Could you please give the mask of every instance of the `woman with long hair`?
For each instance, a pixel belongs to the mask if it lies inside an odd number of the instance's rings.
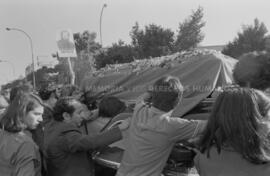
[[[43,104],[40,98],[34,94],[22,93],[15,97],[15,98],[11,103],[0,121],[1,128],[0,131],[0,170],[1,176],[37,176],[41,175],[41,162],[38,148],[32,139],[31,134],[29,131],[35,129],[42,120],[43,108]]]
[[[270,143],[269,139],[270,129],[270,98],[260,91],[247,88],[233,87],[231,88],[226,88],[218,97],[215,103],[207,125],[200,141],[200,150],[194,159],[196,168],[201,176],[249,176],[253,175],[268,176],[270,172]]]

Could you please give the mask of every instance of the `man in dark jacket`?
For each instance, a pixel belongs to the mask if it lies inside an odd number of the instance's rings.
[[[86,135],[82,134],[79,127],[85,118],[85,107],[79,102],[73,98],[69,97],[65,97],[58,100],[54,108],[54,113],[53,120],[45,127],[44,138],[44,144],[46,153],[48,170],[48,175],[53,176],[89,176],[94,175],[94,171],[93,164],[90,158],[87,154],[89,150],[108,145],[112,143],[121,139],[122,137],[120,129],[123,130],[128,127],[128,122],[123,122],[119,127],[115,128],[103,133]]]

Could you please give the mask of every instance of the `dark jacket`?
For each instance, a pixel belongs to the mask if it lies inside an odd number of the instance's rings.
[[[83,135],[79,128],[72,124],[63,122],[58,122],[53,120],[45,127],[44,136],[44,144],[47,160],[48,171],[48,175],[53,176],[89,176],[94,175],[94,171],[93,164],[91,158],[87,155],[87,151],[110,144],[121,139],[122,137],[119,128],[115,128],[104,133],[88,135]]]

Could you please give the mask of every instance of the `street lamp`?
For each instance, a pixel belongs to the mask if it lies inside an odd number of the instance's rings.
[[[101,30],[102,24],[102,16],[104,8],[107,7],[107,4],[105,4],[107,3],[103,4],[100,16],[100,42],[102,47],[102,28]]]
[[[32,40],[30,36],[31,35],[29,35],[24,31],[18,28],[6,28],[7,31],[11,31],[12,30],[21,32],[26,35],[30,42],[31,51],[32,63],[33,80],[33,86],[34,90],[36,88],[35,77],[35,67],[34,58],[33,47]]]
[[[5,62],[11,65],[13,72],[13,76],[15,79],[15,68],[13,63],[7,60],[0,60],[0,64],[1,62]]]

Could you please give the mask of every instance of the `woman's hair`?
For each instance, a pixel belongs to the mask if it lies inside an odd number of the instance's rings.
[[[113,117],[123,112],[127,108],[126,104],[117,98],[112,96],[107,96],[109,97],[105,97],[100,101],[99,106],[99,116],[104,117]]]
[[[24,85],[19,85],[15,87],[12,88],[10,92],[10,102],[12,102],[14,100],[17,95],[24,93],[32,93],[33,91],[33,89],[32,85],[28,84],[22,84]]]
[[[261,90],[265,90],[270,87],[270,53],[268,52],[251,52],[245,54],[240,57],[233,71],[233,76],[236,83],[243,87],[248,87],[255,88]]]
[[[226,88],[217,98],[200,142],[200,149],[202,153],[207,152],[207,156],[210,157],[210,150],[212,146],[216,146],[219,153],[223,147],[229,146],[242,155],[248,161],[255,164],[261,164],[270,161],[270,152],[269,139],[261,134],[260,124],[268,118],[261,115],[269,111],[269,105],[270,101],[268,97],[264,96],[262,92],[252,89],[236,87],[232,87],[230,88]]]
[[[154,84],[150,91],[151,95],[151,102],[154,107],[161,110],[165,112],[169,112],[170,111],[177,105],[180,100],[183,93],[183,88],[179,79],[175,77],[171,76],[166,76],[157,80]]]
[[[270,97],[265,94],[264,92],[257,90],[255,90],[257,98],[257,101],[260,113],[264,118],[266,121],[268,117],[268,119],[269,120],[270,120],[270,116],[269,118],[268,115],[268,114],[270,111]]]
[[[35,108],[39,106],[43,106],[43,102],[42,101],[38,96],[31,93],[21,93],[16,96],[7,109],[2,118],[0,121],[1,127],[6,131],[14,133],[19,132],[23,130],[27,127],[24,123],[24,122],[23,118],[27,115],[27,113],[31,111]]]
[[[57,121],[62,121],[64,120],[63,113],[65,112],[71,115],[72,115],[75,110],[75,106],[74,108],[73,103],[77,101],[75,98],[71,97],[63,97],[59,99],[56,103],[53,110],[54,114],[53,113],[53,118]]]

